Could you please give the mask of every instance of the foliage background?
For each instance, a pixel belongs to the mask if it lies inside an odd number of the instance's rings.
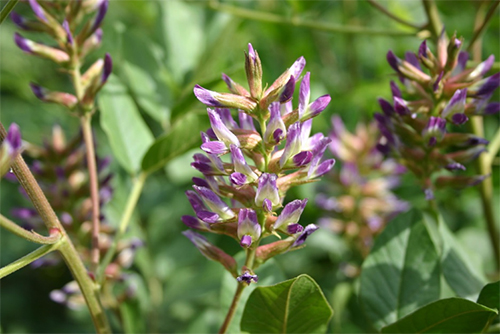
[[[332,96],[331,105],[314,121],[313,130],[328,133],[331,115],[338,114],[352,131],[356,122],[369,120],[378,107],[376,97],[390,97],[389,80],[396,80],[384,57],[389,48],[401,57],[407,50],[416,51],[422,39],[416,37],[374,36],[329,32],[240,18],[208,8],[209,1],[112,1],[105,21],[103,47],[92,54],[96,58],[109,51],[114,61],[114,73],[126,84],[128,93],[134,98],[145,121],[156,138],[169,128],[170,119],[188,112],[204,112],[203,106],[193,98],[192,88],[196,82],[222,92],[227,89],[220,78],[221,71],[244,83],[243,53],[250,41],[262,59],[265,81],[270,83],[302,54],[307,60],[306,70],[311,72],[311,88],[313,98],[327,93]],[[130,233],[138,235],[146,241],[147,247],[140,250],[131,271],[138,287],[139,305],[146,315],[149,331],[185,333],[216,332],[226,310],[222,308],[223,273],[219,264],[206,260],[180,232],[186,229],[180,220],[181,215],[192,213],[184,194],[197,172],[189,167],[192,151],[173,161],[149,178],[139,202]],[[12,38],[15,28],[11,22],[5,22],[0,30],[0,117],[3,124],[19,123],[24,140],[40,145],[48,139],[53,123],[61,124],[69,138],[78,131],[78,121],[54,105],[40,104],[27,84],[32,81],[54,89],[64,90],[69,83],[64,74],[55,75],[52,63],[23,54],[15,45]],[[6,333],[90,332],[94,329],[86,310],[72,311],[51,301],[47,295],[70,280],[69,272],[62,266],[55,270],[26,268],[1,280],[0,289],[0,330]],[[343,240],[326,230],[320,230],[308,240],[306,249],[277,257],[274,274],[289,278],[306,272],[319,283],[336,312],[327,332],[370,332],[356,299],[357,282],[347,278],[341,269],[351,255]],[[339,25],[353,25],[398,31],[410,31],[407,27],[394,23],[364,1],[241,1],[224,3],[261,12]],[[477,189],[472,188],[462,191],[444,191],[436,194],[447,222],[460,239],[481,258],[487,272],[493,271],[493,262]],[[437,1],[447,32],[457,31],[468,43],[472,35],[477,1]],[[104,211],[111,223],[117,224],[130,186],[127,174],[114,159],[113,164],[115,195]],[[31,244],[0,230],[0,266],[18,258],[34,248]],[[424,23],[426,19],[420,1],[380,1],[391,11],[415,23]],[[317,184],[294,188],[289,197],[311,199],[301,219],[302,224],[315,223],[321,214],[314,204]],[[27,204],[15,185],[2,179],[0,210],[9,217],[11,208]],[[496,14],[484,36],[483,55],[493,54],[499,60],[500,20]],[[417,207],[425,205],[422,193],[411,176],[406,176],[397,194]],[[100,155],[112,155],[108,139],[101,127],[98,116],[93,119]],[[239,246],[228,238],[209,238],[232,255],[239,251]],[[486,123],[486,138],[490,138],[499,125],[498,117],[491,116]],[[499,203],[498,160],[494,167],[495,203]],[[29,5],[19,2],[15,11],[29,15]],[[496,206],[496,222],[500,220],[500,206]]]

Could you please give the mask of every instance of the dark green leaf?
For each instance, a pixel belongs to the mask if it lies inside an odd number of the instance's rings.
[[[420,221],[421,217],[418,211],[414,210],[397,217],[391,221],[376,241],[372,251],[363,264],[361,278],[360,296],[362,307],[376,329],[380,328],[394,322],[418,308],[439,298],[440,294],[440,259],[425,225]]]
[[[488,284],[482,289],[478,298],[477,303],[488,307],[494,309],[500,310],[500,281]]]
[[[327,302],[320,288],[312,278],[306,275],[300,275],[300,276],[273,286],[263,287],[259,287],[254,290],[248,299],[241,322],[241,330],[252,333],[320,333],[325,331],[328,322],[333,314],[333,311]]]
[[[276,284],[285,280],[285,277],[277,262],[273,259],[269,259],[255,271],[259,278],[259,285],[269,285]],[[229,308],[235,291],[237,283],[234,277],[229,272],[225,271],[222,282],[221,295],[221,308],[225,314]],[[239,303],[232,320],[227,330],[228,333],[240,333],[240,324],[244,306],[250,294],[259,286],[253,283],[243,290]],[[243,263],[245,258],[243,251],[234,256],[238,263]]]
[[[394,323],[382,329],[382,333],[477,333],[482,331],[497,314],[497,311],[488,308],[465,299],[457,298],[449,298],[440,300],[427,305]]]
[[[101,93],[100,92],[98,103],[101,114],[100,122],[102,127],[109,139],[110,144],[117,159],[124,169],[133,174],[139,170],[141,161],[145,153],[153,141],[153,136],[142,118],[135,104],[132,99],[127,93],[125,88],[118,78],[112,75]]]
[[[209,126],[208,117],[205,115],[189,113],[189,114],[179,120],[175,123],[167,134],[157,139],[144,156],[142,163],[142,170],[146,172],[152,172],[164,166],[167,162],[193,148],[200,144],[200,131],[205,131]]]

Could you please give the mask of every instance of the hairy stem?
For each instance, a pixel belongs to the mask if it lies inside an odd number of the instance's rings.
[[[40,247],[34,251],[28,254],[12,263],[0,268],[0,279],[28,265],[38,259],[51,252],[59,248],[59,241],[51,244],[46,244]]]
[[[367,0],[368,3],[385,15],[397,22],[406,26],[420,30],[422,27],[418,25],[405,20],[389,11],[384,7],[374,0]]]
[[[225,319],[219,331],[219,334],[221,334],[226,333],[229,326],[236,310],[237,308],[238,303],[241,297],[241,295],[243,291],[246,286],[246,284],[242,282],[238,282],[238,284],[231,304]]]
[[[209,1],[207,4],[209,8],[213,10],[227,13],[234,16],[252,20],[293,26],[330,32],[350,34],[360,34],[374,36],[415,37],[415,32],[410,32],[398,31],[386,29],[379,29],[357,26],[344,26],[336,25],[314,21],[304,20],[297,17],[287,18],[276,14],[243,8],[235,6],[220,3],[216,1]]]
[[[2,9],[0,13],[0,24],[3,22],[13,9],[18,2],[20,0],[9,0],[5,6]]]
[[[59,222],[58,218],[31,172],[21,156],[19,156],[11,167],[19,182],[27,193],[35,208],[43,220],[49,230],[58,229],[62,235],[61,240],[57,243],[58,249],[61,253],[74,278],[78,283],[84,297],[98,333],[109,333],[111,332],[104,312],[95,291],[95,285],[88,275],[84,265],[61,223]],[[4,140],[6,135],[5,129],[0,122],[0,139]]]
[[[52,229],[50,235],[51,236],[43,236],[33,231],[29,231],[21,227],[12,221],[0,214],[0,226],[6,229],[12,233],[20,237],[32,242],[40,244],[53,244],[61,239],[61,234],[59,229]]]
[[[92,208],[92,225],[91,248],[91,272],[96,272],[99,265],[100,252],[99,247],[100,216],[99,190],[98,189],[98,179],[95,154],[94,149],[94,143],[91,126],[91,115],[87,113],[81,116],[81,125],[86,148],[86,157],[89,176]]]
[[[135,179],[132,191],[131,191],[128,199],[120,222],[119,229],[116,234],[113,240],[112,244],[106,253],[101,263],[97,274],[97,278],[98,282],[102,282],[105,277],[105,271],[106,267],[110,264],[115,254],[117,247],[118,243],[123,236],[126,231],[139,198],[147,178],[148,174],[143,172]]]

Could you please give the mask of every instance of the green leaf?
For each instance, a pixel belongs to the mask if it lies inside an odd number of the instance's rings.
[[[482,289],[478,298],[477,303],[488,307],[494,309],[500,310],[500,281],[488,284]]]
[[[468,300],[459,298],[449,298],[436,301],[421,308],[393,324],[383,328],[381,333],[476,333],[481,332],[498,313],[497,311],[491,309]]]
[[[430,235],[422,222],[420,213],[415,209],[407,213],[400,215],[389,223],[383,232],[376,241],[374,247],[362,266],[360,294],[360,299],[363,309],[377,331],[382,327],[392,323],[422,306],[439,298],[440,294],[440,258],[435,248]]]
[[[276,284],[285,280],[285,277],[277,262],[273,259],[269,259],[255,271],[259,278],[259,285],[269,285]],[[234,277],[229,272],[224,271],[221,290],[221,308],[225,315],[231,304],[235,290],[236,290],[237,283]],[[241,333],[240,328],[240,324],[244,307],[250,295],[258,286],[257,284],[252,284],[243,290],[240,300],[232,320],[227,330],[228,333]],[[244,264],[243,263],[245,259],[245,252],[241,252],[234,256],[238,263]],[[219,322],[222,323],[223,319]]]
[[[99,96],[98,104],[101,112],[100,122],[103,129],[107,135],[116,158],[123,168],[132,174],[136,173],[140,167],[140,163],[145,153],[153,141],[153,136],[141,116],[135,104],[132,99],[127,93],[125,88],[116,76],[111,75],[107,84]]]
[[[174,158],[195,147],[200,144],[200,131],[205,131],[209,126],[208,118],[204,113],[203,115],[199,114],[189,113],[188,115],[178,120],[167,134],[157,139],[147,152],[142,161],[142,170],[146,172],[152,172],[162,167]]]
[[[320,288],[314,280],[307,275],[299,275],[298,277],[272,286],[264,287],[258,287],[253,291],[248,300],[245,308],[241,322],[241,330],[252,333],[322,333],[326,331],[326,325],[334,313],[324,296]]]

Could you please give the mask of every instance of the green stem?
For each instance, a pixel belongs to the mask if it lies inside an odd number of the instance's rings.
[[[9,0],[5,6],[2,9],[0,13],[0,24],[3,23],[3,22],[13,9],[18,2],[20,0]]]
[[[0,214],[0,226],[6,229],[12,233],[29,241],[43,245],[48,244],[53,244],[57,242],[61,239],[61,232],[57,229],[52,230],[50,236],[44,236],[40,235],[33,231],[29,231],[21,227],[7,218]]]
[[[57,229],[62,233],[61,240],[57,244],[62,255],[74,278],[78,283],[84,297],[98,333],[110,333],[111,331],[108,324],[107,319],[94,289],[95,285],[87,273],[82,261],[63,227],[40,187],[21,156],[19,156],[12,166],[13,171],[22,187],[23,187],[49,231],[53,229]],[[0,122],[0,139],[5,139],[6,133],[5,129]]]
[[[115,236],[112,244],[103,259],[99,267],[97,274],[97,278],[98,282],[103,282],[105,277],[105,271],[106,267],[110,264],[115,254],[119,240],[122,238],[128,226],[137,203],[147,178],[148,174],[143,172],[135,179],[133,187],[126,204],[125,210],[122,215],[120,223],[119,228]]]
[[[99,265],[100,254],[99,243],[100,221],[100,210],[99,199],[98,180],[93,136],[91,126],[91,114],[87,113],[80,117],[81,122],[81,126],[86,147],[86,157],[89,176],[92,208],[92,225],[91,248],[90,256],[91,260],[91,272],[96,272]]]
[[[267,12],[263,12],[220,3],[216,1],[208,1],[208,7],[213,10],[227,13],[231,15],[247,19],[278,24],[290,25],[292,26],[318,30],[329,32],[351,34],[360,34],[374,36],[412,37],[416,36],[414,32],[409,32],[381,29],[376,29],[358,26],[343,26],[313,21],[304,20],[297,17],[288,18],[275,14]]]
[[[436,4],[434,0],[422,0],[422,3],[424,7],[428,20],[428,26],[431,31],[432,34],[434,39],[437,40],[439,37],[443,28],[443,25],[439,16],[439,13]]]
[[[30,253],[10,264],[0,268],[0,279],[28,265],[34,261],[51,252],[55,250],[60,246],[60,242],[55,242],[55,243],[43,245],[34,251]]]
[[[471,51],[477,39],[479,39],[486,28],[488,23],[493,16],[497,8],[500,3],[500,0],[496,0],[493,4],[489,9],[487,13],[485,18],[483,19],[481,24],[475,29],[473,37],[471,39],[467,48],[468,51]]]
[[[225,319],[219,331],[219,334],[223,334],[226,333],[229,326],[236,310],[237,308],[238,303],[241,297],[241,295],[243,291],[246,286],[246,284],[242,282],[238,282],[238,284],[231,304]]]
[[[420,30],[422,27],[418,25],[405,20],[387,10],[387,9],[374,0],[367,0],[368,3],[385,15],[397,22],[406,26]]]
[[[491,166],[496,156],[500,149],[500,130],[499,128],[487,147],[487,153],[483,153],[485,156],[485,163]]]

